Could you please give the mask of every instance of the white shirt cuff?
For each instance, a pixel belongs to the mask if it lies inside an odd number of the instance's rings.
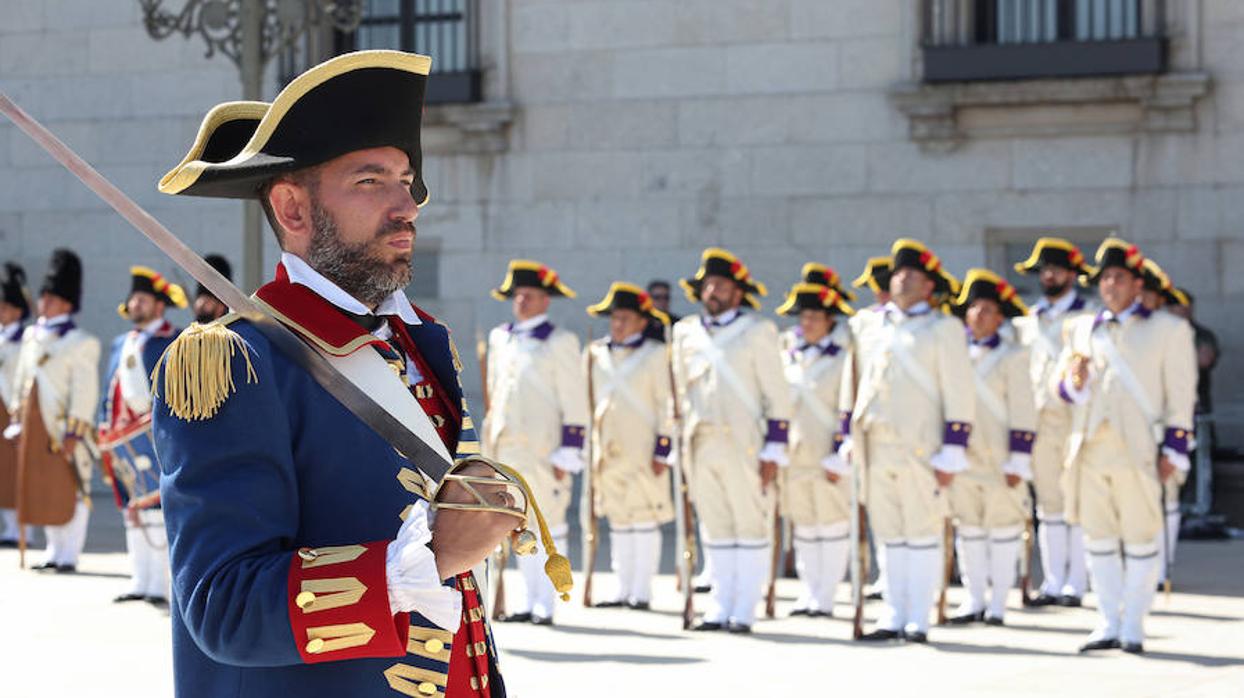
[[[850,466],[843,457],[837,454],[831,454],[822,459],[820,464],[825,471],[843,477],[850,475]]]
[[[934,469],[942,472],[954,474],[962,472],[968,469],[968,465],[964,447],[951,444],[944,444],[938,452],[931,458],[930,462]]]
[[[1031,468],[1031,455],[1029,454],[1012,452],[1007,460],[1002,467],[1004,474],[1017,476],[1026,481],[1030,481],[1034,478]]]
[[[1190,460],[1187,454],[1180,453],[1169,447],[1163,446],[1162,453],[1176,468],[1182,472],[1188,472],[1190,468]]]
[[[394,615],[405,612],[417,612],[446,631],[456,632],[461,620],[462,608],[461,595],[453,588],[445,586],[440,578],[434,554],[428,546],[432,536],[427,522],[428,506],[421,501],[414,505],[394,540],[386,548],[386,576],[390,606]]]
[[[787,452],[787,445],[779,442],[766,442],[759,454],[758,459],[762,461],[775,462],[779,467],[784,467],[789,464],[789,460]]]
[[[551,464],[555,467],[563,471],[573,474],[581,472],[584,468],[584,464],[579,449],[567,446],[562,446],[553,452],[549,458]]]
[[[1078,389],[1074,387],[1071,381],[1065,379],[1059,382],[1059,398],[1074,405],[1083,405],[1088,401],[1090,393],[1092,382],[1091,378]]]

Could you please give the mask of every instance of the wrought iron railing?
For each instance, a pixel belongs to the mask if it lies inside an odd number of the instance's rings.
[[[1044,77],[1159,72],[1165,68],[1165,0],[924,0],[922,4],[922,35],[926,61],[926,81]]]

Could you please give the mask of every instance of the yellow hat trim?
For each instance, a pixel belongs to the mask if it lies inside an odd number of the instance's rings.
[[[852,286],[859,288],[867,286],[876,293],[881,291],[874,277],[875,271],[881,267],[892,267],[892,261],[890,257],[872,257],[867,260],[864,271],[852,281]]]
[[[712,258],[722,259],[729,262],[733,265],[738,265],[738,269],[733,273],[733,277],[736,281],[745,282],[754,287],[759,296],[767,296],[767,287],[761,282],[751,277],[749,268],[736,255],[723,248],[711,247],[704,250],[701,259],[701,265],[695,276],[695,280],[702,280],[707,272],[705,262]],[[693,291],[689,291],[684,284],[684,290],[688,292],[688,298],[693,302],[698,302]],[[758,310],[759,305],[754,298],[747,302]]]
[[[1028,308],[1019,297],[1015,287],[993,271],[982,268],[971,268],[967,273],[954,301],[954,305],[963,306],[967,304],[971,287],[978,282],[987,283],[996,286],[1001,301],[1013,305],[1024,315],[1028,314]]]
[[[603,300],[586,308],[587,315],[598,316],[608,314],[611,310],[615,296],[618,292],[630,293],[640,298],[641,312],[651,315],[665,325],[671,324],[669,316],[655,307],[651,298],[646,290],[634,284],[626,282],[614,282],[611,286]]]
[[[508,300],[507,294],[513,289],[513,283],[514,272],[518,270],[526,270],[538,272],[545,269],[552,277],[551,282],[545,278],[540,279],[546,288],[555,288],[567,298],[574,298],[578,295],[560,280],[560,275],[550,267],[537,261],[521,259],[510,260],[506,275],[500,287],[492,290],[490,294],[495,300],[502,301]]]
[[[1037,240],[1028,258],[1022,262],[1014,264],[1013,268],[1020,273],[1029,273],[1039,262],[1041,253],[1048,248],[1066,250],[1072,257],[1070,261],[1074,265],[1083,267],[1084,259],[1077,246],[1066,239],[1051,237],[1042,237]],[[1078,261],[1074,258],[1078,253],[1080,257]]]
[[[203,119],[195,139],[189,151],[179,164],[167,173],[160,181],[159,190],[166,193],[177,193],[165,190],[165,181],[170,179],[182,169],[199,159],[215,131],[226,123],[239,120],[261,120],[270,107],[270,103],[254,101],[234,101],[220,104],[212,108]]]
[[[806,282],[798,282],[791,287],[783,304],[775,310],[775,314],[784,315],[797,303],[797,296],[802,293],[814,293],[821,294],[827,292],[822,299],[822,304],[825,309],[835,308],[839,310],[845,315],[850,316],[854,314],[855,310],[845,302],[841,293],[835,288],[823,285]]]
[[[163,193],[176,194],[193,185],[210,164],[234,165],[257,155],[270,139],[288,111],[306,94],[326,81],[354,70],[366,68],[391,68],[425,76],[429,74],[432,60],[429,56],[390,50],[369,50],[344,54],[313,67],[296,78],[279,93],[265,113],[250,140],[236,156],[225,163],[207,163],[196,158],[182,163],[161,178],[157,188]],[[417,205],[421,207],[427,203],[427,198]]]

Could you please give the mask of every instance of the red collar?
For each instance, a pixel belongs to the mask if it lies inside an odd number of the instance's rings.
[[[386,346],[385,342],[370,333],[338,311],[336,307],[307,287],[290,282],[288,274],[283,265],[278,263],[274,280],[261,287],[255,295],[278,320],[331,355],[346,356],[371,343]]]

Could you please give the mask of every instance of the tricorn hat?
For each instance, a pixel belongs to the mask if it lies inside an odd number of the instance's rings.
[[[655,308],[651,297],[645,290],[636,285],[625,282],[614,282],[610,287],[604,299],[595,305],[589,306],[586,310],[588,314],[596,316],[606,315],[616,309],[629,309],[649,318],[654,319],[667,326],[671,321],[667,314]]]
[[[802,310],[821,310],[830,314],[853,315],[854,311],[845,301],[842,294],[838,289],[822,284],[810,283],[803,281],[793,285],[789,292],[783,304],[774,311],[779,315],[797,316]]]
[[[958,293],[959,287],[957,279],[943,269],[939,258],[921,242],[907,238],[900,238],[893,243],[891,251],[892,267],[893,272],[905,267],[915,268],[924,272],[934,283],[934,295],[953,295]]]
[[[1187,296],[1182,290],[1175,287],[1167,274],[1153,258],[1145,258],[1142,263],[1141,276],[1146,290],[1159,293],[1167,303],[1188,306],[1190,302]]]
[[[576,297],[575,292],[561,282],[560,278],[555,270],[539,262],[528,260],[511,260],[502,284],[490,293],[495,300],[505,300],[513,296],[514,289],[522,287],[529,287],[541,289],[553,296]]]
[[[1005,317],[1012,318],[1026,315],[1028,311],[1012,285],[990,270],[979,268],[973,268],[968,271],[958,296],[951,305],[951,311],[960,318],[964,317],[972,303],[979,299],[988,299],[996,302]]]
[[[19,265],[13,262],[4,262],[4,277],[0,282],[3,294],[2,301],[21,310],[21,319],[25,320],[30,316],[33,305],[26,286],[26,275],[24,269]]]
[[[868,259],[863,272],[852,281],[852,286],[858,288],[867,287],[875,293],[888,292],[889,282],[893,267],[891,257],[874,257]]]
[[[687,279],[680,279],[679,283],[691,303],[700,303],[700,291],[707,276],[720,276],[734,280],[744,292],[744,301],[754,309],[759,309],[759,303],[755,296],[767,296],[767,290],[764,284],[752,278],[748,269],[734,254],[725,249],[712,247],[707,249],[702,253],[701,264],[694,277]]]
[[[1028,258],[1024,261],[1014,265],[1014,269],[1021,274],[1027,274],[1038,270],[1044,266],[1055,266],[1079,273],[1085,273],[1088,269],[1084,256],[1080,249],[1068,240],[1052,237],[1041,237],[1035,244]]]
[[[53,251],[46,276],[40,289],[40,294],[48,293],[59,297],[71,303],[73,312],[78,312],[80,308],[82,288],[82,266],[79,257],[73,252],[65,248],[58,248]]]
[[[1081,283],[1085,285],[1092,285],[1098,282],[1103,271],[1112,266],[1126,269],[1138,277],[1143,278],[1144,257],[1141,251],[1137,246],[1119,238],[1110,237],[1103,241],[1096,252],[1095,259],[1096,266],[1087,266],[1085,271],[1081,276]]]
[[[843,287],[841,278],[834,268],[814,262],[808,262],[803,266],[801,273],[802,281],[806,283],[823,285],[835,290],[848,301],[854,301],[857,297],[853,292]]]
[[[179,308],[185,308],[188,304],[185,292],[181,286],[170,282],[159,273],[154,270],[144,266],[133,266],[130,271],[131,275],[131,283],[130,296],[137,292],[148,293],[167,305]],[[124,319],[129,320],[127,302],[123,301],[118,308],[118,314]]]
[[[232,269],[230,264],[226,258],[218,254],[209,254],[203,259],[212,267],[228,280],[232,281]],[[206,295],[215,298],[215,294],[200,283],[197,286],[195,297],[196,298]]]
[[[429,199],[422,168],[420,129],[425,89],[432,60],[426,56],[396,51],[372,50],[344,54],[313,67],[288,84],[264,112],[244,145],[225,161],[212,161],[231,152],[234,137],[221,130],[230,122],[241,134],[258,113],[257,106],[243,108],[221,105],[208,114],[195,144],[182,162],[159,181],[159,190],[168,194],[249,199],[258,197],[261,186],[275,176],[320,164],[353,151],[389,146],[405,151],[415,175],[410,192],[420,207]],[[220,131],[221,147],[212,149],[212,135]]]

